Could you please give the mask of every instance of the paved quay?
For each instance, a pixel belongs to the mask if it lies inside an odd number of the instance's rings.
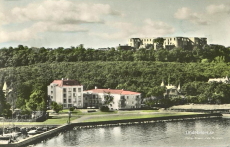
[[[230,110],[230,104],[215,105],[213,104],[214,105],[208,104],[192,104],[188,105],[179,105],[170,107],[169,109],[197,109],[210,110],[214,110],[223,109]]]

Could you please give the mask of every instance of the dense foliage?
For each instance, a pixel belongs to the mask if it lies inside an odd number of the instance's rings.
[[[0,116],[8,116],[12,115],[12,111],[9,109],[11,108],[10,104],[6,102],[5,96],[2,90],[0,90]]]
[[[69,62],[36,64],[28,66],[12,67],[4,68],[0,69],[0,79],[3,86],[4,80],[17,91],[17,98],[16,107],[26,111],[31,110],[41,110],[46,109],[47,101],[47,86],[55,79],[67,78],[79,80],[84,87],[84,89],[92,89],[96,86],[99,88],[112,88],[123,89],[140,92],[142,93],[142,97],[147,97],[153,95],[159,95],[163,91],[160,85],[163,79],[167,85],[167,83],[176,85],[181,84],[184,95],[188,98],[188,102],[201,103],[229,103],[229,85],[217,83],[209,84],[207,82],[209,78],[230,76],[230,68],[229,63],[186,63],[164,62],[136,61],[131,62],[127,61],[108,62],[98,61],[90,62]],[[163,103],[171,103],[166,101]]]
[[[63,105],[61,104],[59,104],[54,101],[52,101],[51,104],[52,109],[57,113],[59,113],[59,111],[63,110]],[[72,108],[71,110],[73,111]]]
[[[20,44],[18,47],[12,48],[12,47],[0,49],[0,68],[7,67],[14,67],[31,65],[41,63],[66,62],[89,61],[149,61],[172,62],[188,63],[191,62],[209,62],[207,63],[214,62],[216,63],[221,62],[230,62],[230,49],[223,46],[217,45],[212,45],[204,47],[203,49],[195,48],[192,50],[188,50],[177,48],[170,50],[163,49],[155,50],[151,49],[129,50],[122,50],[119,46],[117,49],[113,48],[106,50],[85,49],[82,45],[75,47],[66,48],[60,47],[56,49],[44,48],[45,47],[39,48],[29,48]]]

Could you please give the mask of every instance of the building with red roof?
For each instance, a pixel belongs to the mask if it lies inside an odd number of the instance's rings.
[[[95,87],[95,89],[88,90],[83,92],[83,108],[92,107],[98,108],[104,104],[104,97],[108,95],[113,97],[113,103],[112,101],[109,105],[109,107],[111,110],[128,109],[132,109],[141,108],[141,93],[131,91],[127,91],[122,89],[97,89],[97,87]]]
[[[68,108],[73,107],[82,108],[83,106],[83,85],[81,85],[78,81],[74,80],[67,79],[63,79],[61,80],[54,80],[48,87],[47,85],[48,93],[49,98],[50,96],[51,101],[55,101],[55,102],[63,104],[63,108]]]

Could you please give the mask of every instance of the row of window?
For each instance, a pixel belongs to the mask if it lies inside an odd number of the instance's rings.
[[[73,97],[76,97],[77,96],[76,93],[73,93]],[[67,96],[66,94],[63,94],[63,98],[66,98]],[[78,98],[81,98],[81,96],[78,96]],[[71,95],[68,95],[69,96],[67,97],[71,97]]]
[[[88,103],[99,104],[99,101],[88,101]]]
[[[72,89],[73,89],[73,92],[76,92],[76,88],[70,88],[68,88],[68,91],[72,91]],[[66,92],[67,88],[63,88],[63,92]],[[78,92],[81,92],[81,88],[78,88]],[[53,89],[53,86],[51,86],[51,89]]]
[[[73,89],[73,92],[76,92],[76,88],[72,88],[68,88],[68,91],[71,92],[72,90]],[[66,92],[67,90],[67,88],[63,88],[63,92]],[[78,92],[81,92],[81,88],[78,88]]]
[[[73,103],[77,103],[75,102],[81,103],[81,100],[77,100],[79,101],[73,101]],[[67,103],[67,99],[63,99],[63,103]],[[68,103],[72,103],[72,100],[70,99],[68,99]]]

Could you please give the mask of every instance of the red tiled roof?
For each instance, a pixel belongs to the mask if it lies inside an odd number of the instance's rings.
[[[90,90],[86,90],[88,91],[92,91],[94,93],[108,93],[115,94],[128,95],[132,95],[141,94],[141,93],[129,91],[122,90],[116,89],[94,89]]]
[[[53,84],[57,84],[59,87],[66,86],[76,86],[81,84],[77,81],[75,80],[55,80],[51,83]]]

